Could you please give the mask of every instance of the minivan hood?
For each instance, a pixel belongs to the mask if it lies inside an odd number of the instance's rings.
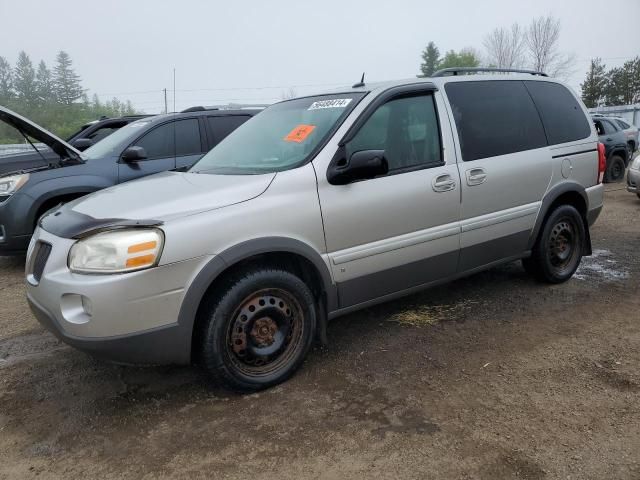
[[[269,186],[276,174],[272,173],[259,175],[216,175],[174,172],[168,171],[98,191],[73,203],[71,210],[97,219],[112,218],[141,220],[152,219],[165,221],[174,217],[192,214],[223,207],[252,199],[262,194]]]
[[[43,143],[49,147],[62,158],[74,157],[77,158],[82,158],[81,153],[71,145],[40,126],[16,113],[4,107],[0,106],[0,121],[20,130],[37,141]]]

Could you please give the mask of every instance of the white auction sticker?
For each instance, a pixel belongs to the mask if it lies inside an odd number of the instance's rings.
[[[353,100],[349,98],[345,99],[335,99],[318,101],[311,104],[308,110],[324,109],[331,108],[344,108]]]

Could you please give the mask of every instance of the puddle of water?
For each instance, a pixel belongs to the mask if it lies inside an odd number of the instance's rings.
[[[595,249],[590,257],[583,257],[581,263],[573,277],[579,280],[592,280],[610,282],[623,280],[629,277],[629,273],[628,269],[618,264],[614,257],[613,253],[608,250],[602,249]]]

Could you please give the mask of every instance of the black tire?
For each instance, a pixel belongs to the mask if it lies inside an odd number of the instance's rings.
[[[640,193],[637,193],[638,198],[640,199]]]
[[[618,155],[612,155],[607,162],[607,165],[604,178],[605,183],[614,183],[621,182],[624,177],[626,168],[625,163],[623,158]]]
[[[210,299],[205,314],[203,327],[200,333],[200,362],[213,379],[234,391],[245,392],[259,391],[287,380],[299,368],[312,345],[317,319],[314,297],[308,286],[299,278],[288,271],[277,269],[261,269],[241,274],[229,280],[219,294]]]
[[[586,234],[584,222],[578,211],[571,205],[561,205],[553,210],[546,220],[533,248],[531,257],[523,260],[523,265],[526,271],[541,281],[554,284],[565,282],[571,278],[579,266],[582,256],[586,239]]]

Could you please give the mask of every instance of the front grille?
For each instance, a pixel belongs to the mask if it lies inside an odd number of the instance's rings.
[[[39,241],[36,245],[33,253],[32,274],[33,277],[36,282],[40,281],[42,275],[52,248],[50,244],[43,242]]]

